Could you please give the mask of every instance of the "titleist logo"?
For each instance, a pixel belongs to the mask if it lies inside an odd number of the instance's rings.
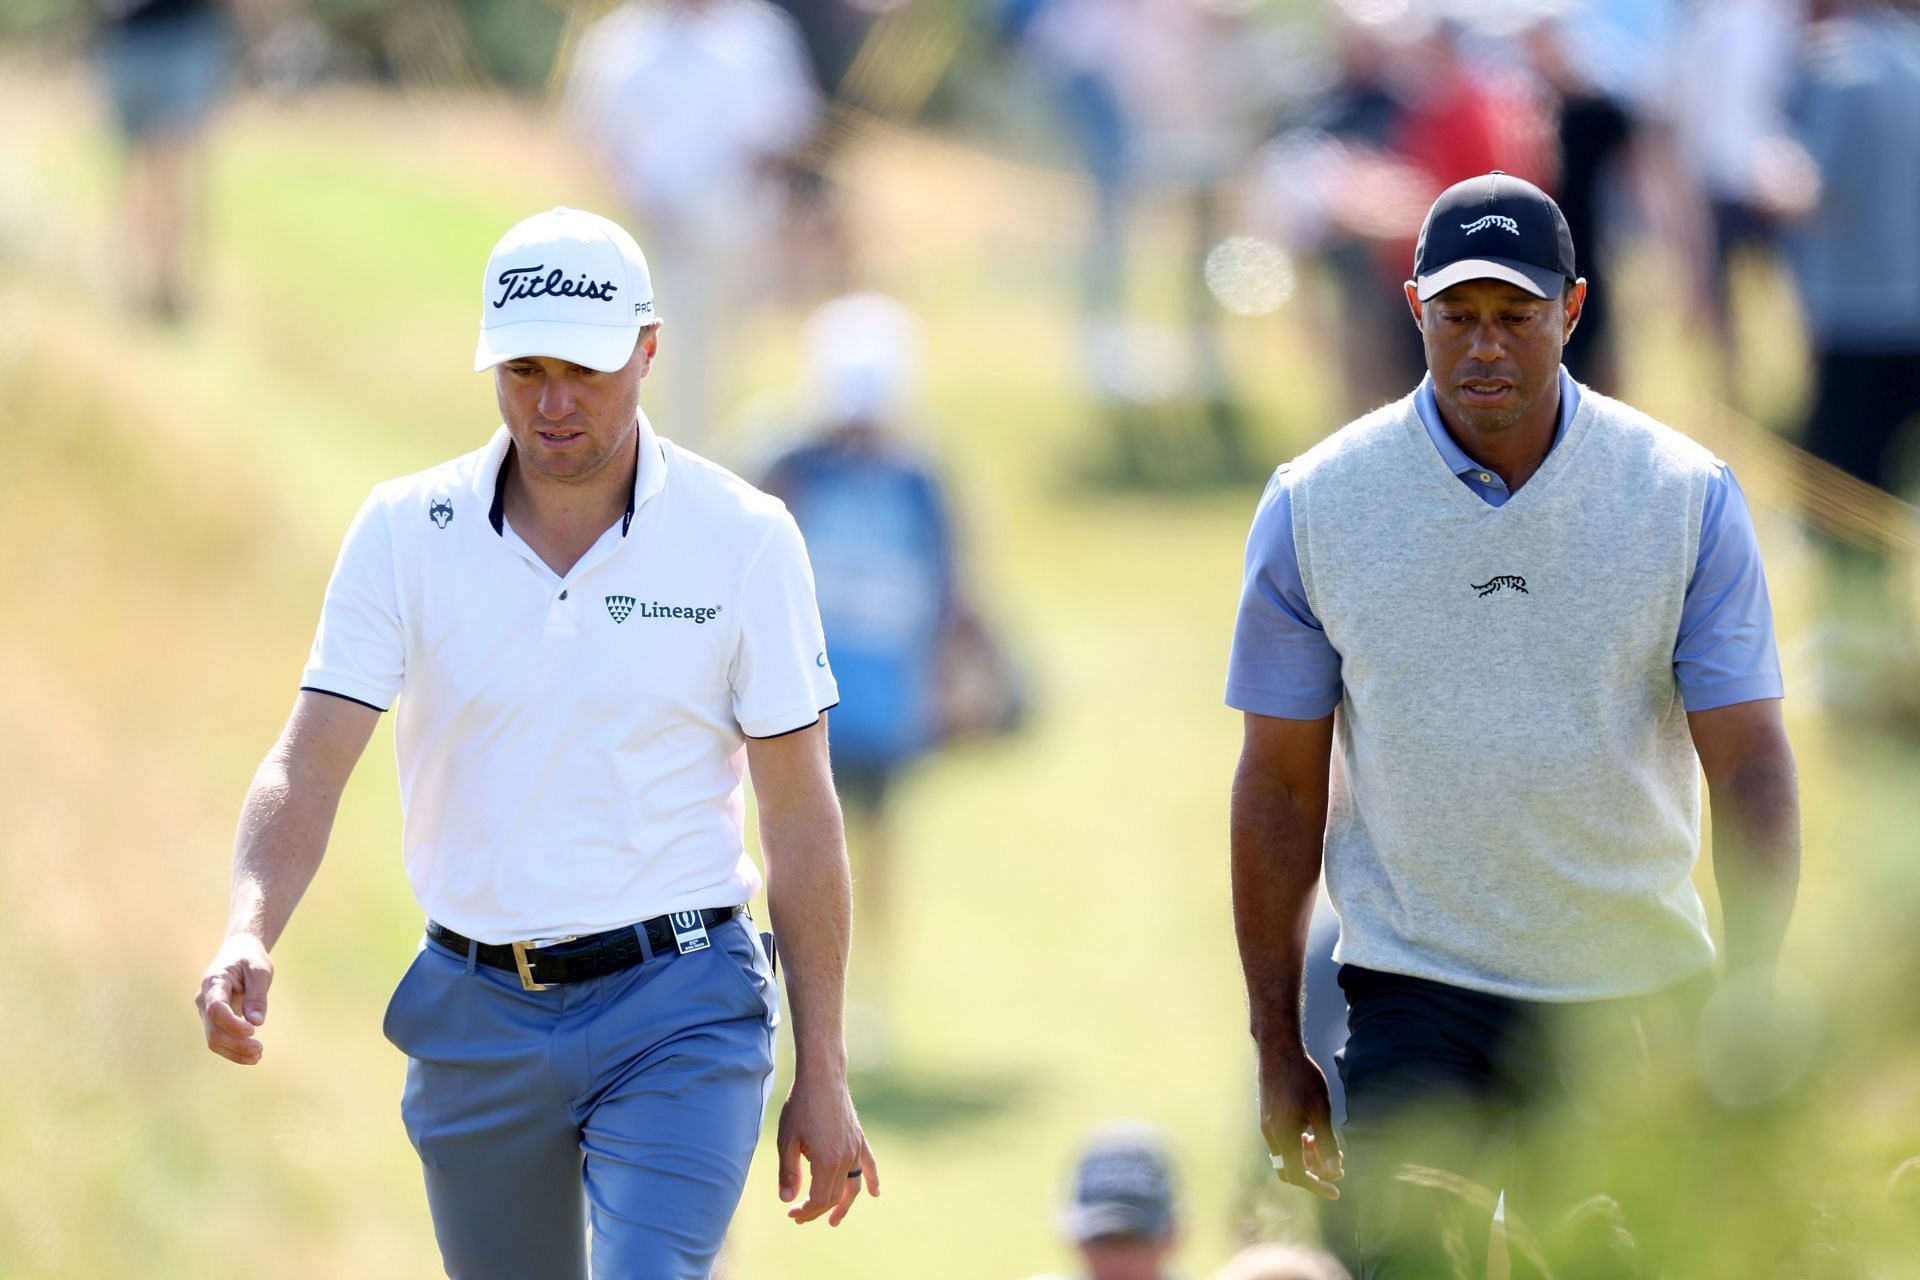
[[[1491,227],[1498,227],[1517,236],[1520,232],[1517,222],[1512,218],[1500,215],[1489,215],[1469,224],[1461,224],[1462,229],[1468,236]]]
[[[504,292],[491,304],[497,309],[514,300],[547,296],[579,297],[610,302],[618,288],[613,281],[592,282],[583,273],[577,281],[568,279],[560,268],[549,270],[542,264],[530,267],[503,270],[497,280]]]

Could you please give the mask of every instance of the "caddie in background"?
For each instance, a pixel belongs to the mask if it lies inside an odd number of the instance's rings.
[[[948,490],[933,459],[911,438],[920,359],[919,323],[898,301],[871,293],[841,296],[817,309],[806,326],[817,406],[809,431],[768,466],[761,485],[786,503],[805,536],[817,577],[818,600],[843,694],[830,749],[835,784],[850,819],[849,847],[859,896],[866,991],[852,993],[849,1035],[855,1062],[868,1067],[884,1061],[895,916],[892,887],[897,878],[895,794],[900,776],[942,741],[942,647],[959,626],[980,626],[962,590]]]
[[[1411,394],[1348,425],[1274,475],[1253,521],[1225,698],[1246,716],[1232,803],[1232,896],[1258,1058],[1262,1131],[1281,1179],[1328,1197],[1349,1165],[1358,1239],[1346,1242],[1360,1278],[1456,1275],[1447,1242],[1486,1259],[1493,1192],[1505,1191],[1507,1217],[1550,1231],[1568,1219],[1548,1167],[1578,1181],[1582,1149],[1533,1150],[1513,1138],[1590,1073],[1638,1079],[1692,1069],[1682,1029],[1711,988],[1715,949],[1691,875],[1699,854],[1699,772],[1708,780],[1728,974],[1763,983],[1772,973],[1791,909],[1799,863],[1798,796],[1766,585],[1748,507],[1728,467],[1682,435],[1570,379],[1560,357],[1587,298],[1564,217],[1539,188],[1496,171],[1449,187],[1429,210],[1405,297],[1423,338],[1429,374]],[[1339,1065],[1347,1093],[1346,1152],[1333,1136],[1324,1071],[1301,1047],[1301,953],[1322,863],[1341,927],[1337,950],[1351,1033]],[[1557,1255],[1557,1275],[1626,1275],[1616,1260],[1579,1249]],[[1573,1064],[1556,1056],[1568,1033],[1602,1036],[1607,1050]],[[1642,1261],[1657,1266],[1658,1240],[1641,1237]]]
[[[1087,1136],[1073,1171],[1067,1200],[1060,1214],[1060,1232],[1079,1254],[1083,1267],[1072,1280],[1172,1280],[1170,1265],[1180,1240],[1173,1166],[1164,1136],[1154,1127],[1136,1122],[1118,1122],[1104,1125]],[[1034,1280],[1069,1280],[1061,1276],[1045,1276]]]
[[[795,1220],[839,1223],[878,1172],[848,1094],[840,1012],[852,914],[840,812],[829,777],[825,713],[837,701],[802,538],[781,503],[654,433],[637,400],[660,340],[646,260],[625,230],[595,214],[556,208],[512,227],[487,262],[475,369],[492,371],[503,424],[475,453],[375,488],[346,535],[289,724],[257,773],[241,814],[228,928],[197,997],[210,1050],[242,1065],[260,1061],[275,944],[323,856],[340,794],[382,711],[394,708],[407,874],[428,918],[425,939],[387,1007],[384,1032],[409,1058],[401,1116],[419,1156],[446,1273],[461,1278],[602,1276],[707,1277],[740,1197],[771,1084],[777,1011],[774,956],[745,911],[762,880],[743,847],[743,775],[754,778],[771,911],[791,1005],[797,1061],[779,1127],[779,1194]]]

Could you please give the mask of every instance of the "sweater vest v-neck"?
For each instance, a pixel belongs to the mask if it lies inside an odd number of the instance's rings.
[[[1699,770],[1672,664],[1685,592],[1694,569],[1712,456],[1697,444],[1620,403],[1583,388],[1579,411],[1541,467],[1501,508],[1488,505],[1447,470],[1408,397],[1342,429],[1294,463],[1291,487],[1296,548],[1308,600],[1343,664],[1324,858],[1328,891],[1341,918],[1340,961],[1521,999],[1569,1002],[1642,993],[1683,980],[1709,965],[1714,953],[1691,874],[1699,853]]]

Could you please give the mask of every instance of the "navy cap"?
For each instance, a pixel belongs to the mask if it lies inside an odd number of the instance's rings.
[[[1067,1236],[1079,1243],[1111,1236],[1161,1239],[1174,1229],[1175,1195],[1170,1159],[1157,1132],[1145,1126],[1124,1124],[1108,1127],[1093,1136],[1076,1166],[1070,1198],[1062,1217]]]
[[[1428,213],[1418,241],[1414,273],[1417,296],[1422,302],[1450,287],[1474,279],[1495,279],[1511,283],[1541,298],[1559,297],[1567,282],[1577,277],[1571,233],[1561,210],[1549,196],[1535,185],[1497,170],[1456,184],[1441,194]]]

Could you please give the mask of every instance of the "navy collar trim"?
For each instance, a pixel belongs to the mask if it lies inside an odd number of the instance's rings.
[[[504,494],[507,475],[512,464],[514,453],[514,444],[509,440],[496,475],[491,503],[489,510],[489,521],[496,535],[504,537]]]
[[[510,440],[496,475],[488,516],[489,522],[497,536],[504,537],[504,500],[506,479],[514,458],[514,445]],[[623,538],[628,535],[635,513],[634,488],[629,488],[628,499],[621,523],[621,534]],[[640,436],[645,433],[636,432],[635,462],[636,466],[635,488],[638,483]]]

